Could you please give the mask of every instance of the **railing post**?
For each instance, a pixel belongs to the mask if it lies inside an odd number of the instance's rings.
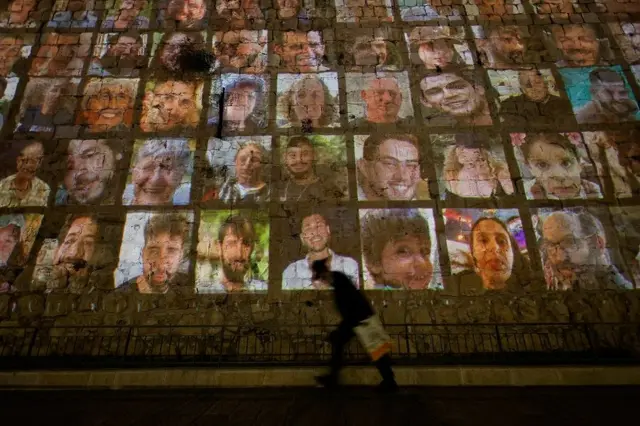
[[[585,335],[591,354],[595,357],[597,357],[597,353],[596,346],[594,343],[589,323],[584,323],[582,327],[583,327]]]
[[[35,344],[36,338],[39,330],[38,328],[34,328],[34,331],[31,337],[27,353],[27,357],[30,357],[32,353],[33,348]]]
[[[123,354],[123,358],[126,358],[127,355],[132,333],[132,326],[129,326]]]
[[[497,339],[498,350],[500,354],[503,354],[503,348],[501,340],[501,337],[498,324],[495,324],[494,328],[495,330],[496,339]]]

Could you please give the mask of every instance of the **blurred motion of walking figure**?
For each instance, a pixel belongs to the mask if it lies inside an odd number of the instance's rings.
[[[383,379],[377,388],[384,392],[395,391],[398,386],[391,366],[390,347],[390,339],[382,327],[369,302],[361,291],[357,289],[349,277],[343,273],[329,270],[327,264],[327,258],[312,262],[313,281],[323,281],[334,289],[334,298],[336,307],[342,318],[341,322],[335,330],[330,333],[329,338],[332,348],[329,374],[315,377],[318,384],[327,388],[335,388],[339,383],[339,373],[342,367],[343,348],[356,335],[372,358]]]

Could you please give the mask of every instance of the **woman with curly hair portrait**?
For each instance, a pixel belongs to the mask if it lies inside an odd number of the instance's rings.
[[[339,123],[337,89],[334,97],[326,82],[321,78],[315,75],[306,75],[292,84],[279,96],[277,106],[277,124],[279,128],[300,127],[310,128],[337,127]],[[278,84],[281,88],[285,82],[291,75],[280,75]]]

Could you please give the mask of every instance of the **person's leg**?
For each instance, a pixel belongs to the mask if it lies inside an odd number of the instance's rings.
[[[395,383],[395,376],[392,369],[391,365],[392,365],[390,354],[386,354],[380,358],[375,362],[375,366],[376,366],[383,379],[383,383]]]
[[[336,330],[333,331],[330,337],[332,348],[332,353],[330,363],[330,376],[337,382],[340,370],[342,369],[344,347],[354,335],[352,327],[344,323],[341,323]]]

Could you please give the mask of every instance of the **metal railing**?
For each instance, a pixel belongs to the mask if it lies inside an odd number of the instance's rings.
[[[189,365],[226,366],[243,365],[312,365],[326,362],[330,356],[330,345],[326,340],[332,326],[281,326],[273,328],[250,326],[204,326],[73,326],[40,328],[0,327],[0,368],[115,367]],[[640,323],[594,323],[588,324],[465,324],[445,325],[423,324],[390,324],[384,325],[393,340],[393,357],[396,363],[409,365],[440,364],[488,364],[603,363],[640,363]],[[345,357],[348,363],[367,363],[367,357],[355,338],[346,349]]]

